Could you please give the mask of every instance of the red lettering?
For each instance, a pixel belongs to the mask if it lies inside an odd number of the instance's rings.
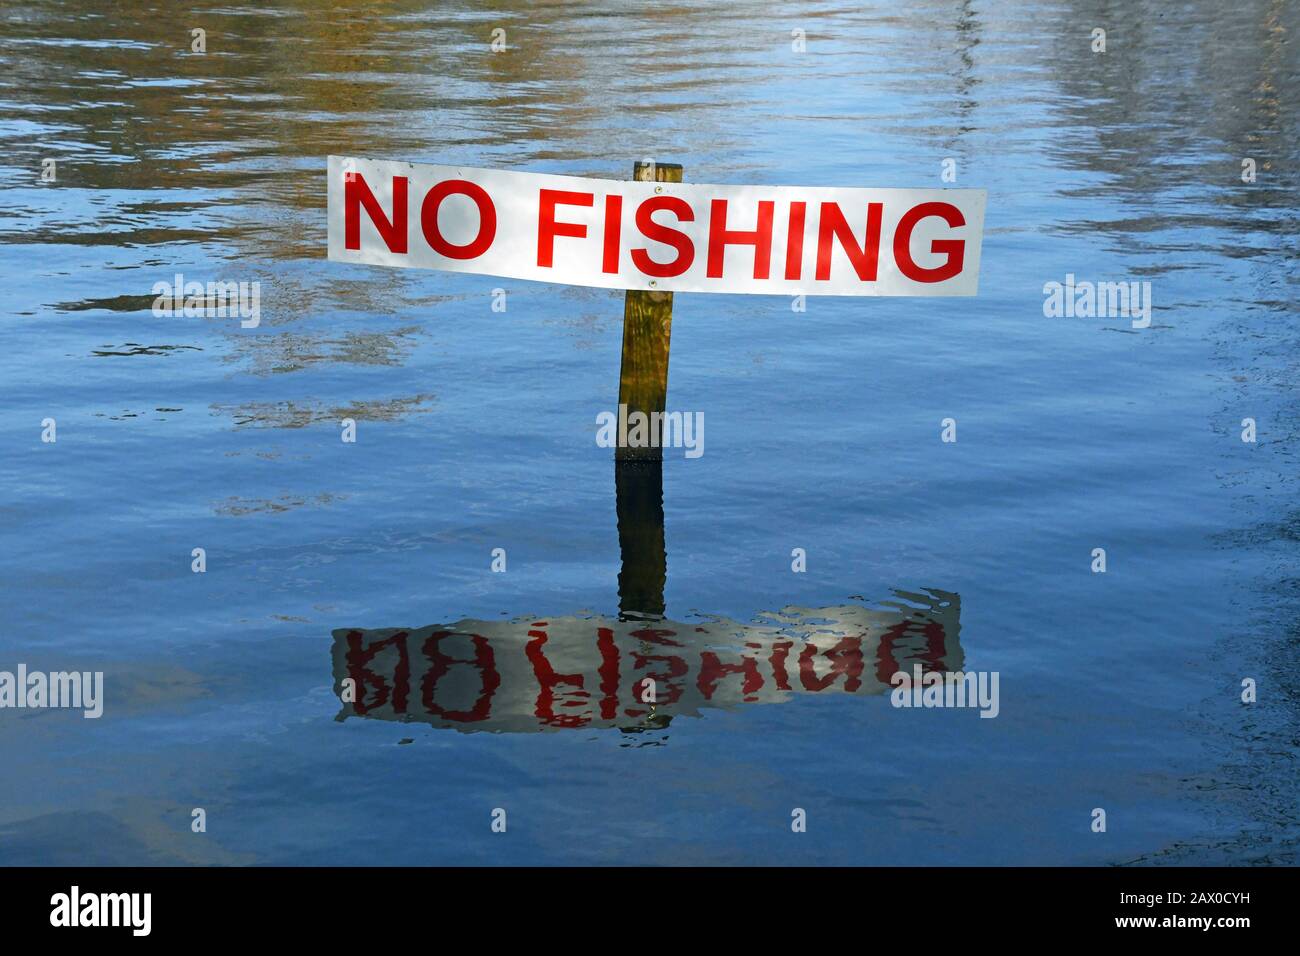
[[[801,201],[791,202],[788,229],[786,259],[785,278],[789,280],[801,278],[806,203]]]
[[[548,640],[547,634],[540,630],[531,630],[527,633],[531,639],[526,646],[525,653],[532,666],[540,688],[535,708],[535,715],[541,723],[552,726],[575,728],[589,723],[589,718],[578,715],[556,715],[553,708],[555,687],[565,684],[576,688],[575,696],[584,697],[589,696],[584,689],[584,677],[580,674],[557,674],[543,653],[542,647]]]
[[[727,230],[726,223],[728,200],[715,198],[711,203],[710,228],[708,250],[707,275],[711,278],[721,278],[723,274],[724,253],[726,245],[753,245],[755,249],[753,279],[768,279],[770,270],[772,229],[775,203],[771,201],[758,201],[758,215],[757,228],[751,231],[737,230]]]
[[[601,655],[602,662],[598,671],[602,695],[600,707],[600,715],[603,720],[613,720],[616,716],[619,685],[619,657],[617,647],[614,641],[612,628],[598,628],[597,647]]]
[[[792,641],[782,641],[773,644],[772,653],[769,660],[773,669],[774,681],[778,689],[785,691],[791,690],[785,666],[789,652],[793,645]]]
[[[620,252],[622,197],[618,195],[607,195],[606,200],[602,268],[602,272],[612,274],[618,272]]]
[[[925,663],[922,671],[943,670],[943,659],[946,649],[946,635],[943,625],[934,619],[902,621],[883,632],[879,643],[876,676],[881,683],[889,684],[893,675],[904,668],[904,664],[898,660],[900,650],[904,652],[905,660]],[[908,654],[908,647],[898,648],[899,643],[918,636],[925,640],[925,649],[919,653]]]
[[[634,684],[634,687],[641,687],[646,679],[656,680],[656,702],[662,704],[673,703],[681,697],[682,689],[679,685],[673,682],[674,678],[682,677],[688,673],[689,667],[684,659],[671,655],[643,655],[638,652],[633,652],[633,669],[643,668],[652,662],[665,662],[670,665],[667,674],[654,673],[646,675]],[[627,710],[628,716],[636,716],[644,711]]]
[[[825,658],[831,661],[831,671],[823,678],[817,678],[813,662],[819,649],[810,643],[799,656],[800,679],[805,690],[819,692],[832,684],[841,673],[845,676],[844,691],[855,692],[861,685],[861,676],[864,666],[860,637],[846,637],[824,653]]]
[[[501,681],[495,666],[494,653],[487,639],[478,635],[469,635],[475,651],[474,659],[470,661],[459,661],[443,653],[440,648],[441,639],[452,635],[447,631],[439,631],[430,635],[423,647],[423,654],[432,664],[421,683],[422,704],[429,713],[453,721],[466,723],[486,720],[490,712],[491,699]],[[435,702],[434,696],[437,683],[450,669],[451,665],[457,663],[468,664],[481,672],[482,690],[473,708],[468,711],[449,711]]]
[[[739,664],[722,664],[716,654],[706,651],[701,653],[701,667],[697,682],[697,686],[705,700],[711,700],[719,678],[729,674],[743,674],[742,691],[747,700],[753,700],[752,695],[762,687],[763,683],[756,661],[747,657],[742,657]]]
[[[495,206],[486,191],[476,184],[461,180],[447,180],[435,185],[426,196],[421,209],[422,228],[426,241],[435,252],[447,258],[462,260],[473,259],[483,254],[491,245],[495,237],[497,222]],[[438,222],[438,212],[443,199],[452,194],[461,194],[469,197],[478,206],[479,230],[474,240],[464,245],[452,244],[442,236]]]
[[[815,275],[817,281],[829,280],[831,271],[832,237],[837,240],[848,257],[861,281],[875,281],[877,277],[878,256],[882,221],[883,203],[869,203],[864,244],[860,247],[837,203],[823,201],[820,208],[817,261]]]
[[[680,222],[691,222],[695,218],[690,205],[682,198],[670,196],[656,196],[643,201],[637,209],[635,220],[638,229],[647,239],[672,246],[677,251],[677,257],[670,262],[662,264],[656,263],[644,248],[632,249],[631,256],[634,264],[643,274],[654,277],[672,277],[680,275],[690,268],[694,257],[694,247],[689,237],[678,230],[654,222],[651,215],[662,209],[672,212]]]
[[[954,277],[963,269],[965,240],[954,239],[932,240],[931,253],[947,255],[943,265],[930,269],[920,268],[912,258],[910,247],[912,233],[915,227],[921,220],[932,216],[942,218],[950,228],[966,225],[960,209],[946,202],[926,202],[913,207],[899,221],[893,240],[894,257],[902,274],[912,280],[925,283],[939,282]]]
[[[372,709],[383,705],[389,699],[389,689],[381,677],[365,666],[383,649],[390,646],[396,647],[397,663],[393,671],[392,708],[395,713],[405,713],[409,686],[409,663],[407,647],[408,632],[401,631],[385,639],[373,642],[363,649],[362,644],[363,632],[354,630],[347,635],[348,647],[346,662],[348,675],[354,682],[355,698],[353,702],[353,711],[362,716]],[[364,701],[366,683],[376,689],[375,699],[368,703]]]
[[[364,207],[373,225],[391,252],[402,254],[407,254],[408,178],[399,176],[393,177],[393,216],[391,221],[385,214],[365,181],[359,173],[352,172],[345,174],[345,247],[350,250],[359,250],[361,246],[359,206]]]
[[[585,238],[587,234],[587,226],[582,224],[562,223],[556,221],[556,206],[560,204],[583,206],[592,206],[594,202],[594,195],[590,193],[542,188],[539,194],[540,201],[538,231],[538,267],[553,268],[554,250],[554,240],[557,235],[576,238]]]

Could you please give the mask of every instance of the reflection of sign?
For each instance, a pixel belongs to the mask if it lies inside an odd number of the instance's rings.
[[[429,268],[605,288],[670,291],[834,295],[975,295],[986,194],[984,190],[736,186],[606,180],[348,158],[330,156],[328,183],[328,247],[331,260],[388,266]]]
[[[815,609],[788,608],[753,625],[715,619],[695,624],[567,617],[518,622],[463,621],[443,627],[371,630],[341,629],[334,632],[333,659],[334,690],[346,701],[344,680],[351,679],[354,693],[339,715],[422,722],[461,730],[522,731],[570,728],[658,726],[677,715],[698,716],[702,708],[785,701],[792,694],[842,693],[883,694],[890,690],[890,676],[919,664],[924,671],[960,671],[964,660],[958,640],[959,606],[955,593],[899,594],[919,607],[901,603],[884,610],[855,605]]]

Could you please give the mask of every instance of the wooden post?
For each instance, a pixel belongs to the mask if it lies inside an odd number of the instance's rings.
[[[655,429],[648,447],[628,447],[623,444],[625,436],[620,428],[615,454],[617,517],[621,557],[619,586],[620,620],[661,620],[665,610],[666,558],[663,502],[661,434]],[[665,412],[673,293],[653,290],[630,290],[625,293],[624,329],[618,405],[625,406],[628,415],[637,410],[647,415]],[[681,165],[636,162],[633,177],[636,181],[682,183],[683,173]]]
[[[618,405],[626,406],[627,415],[639,410],[647,416],[666,411],[666,400],[673,297],[671,292],[630,290],[625,293],[624,329]],[[635,162],[633,179],[637,181],[682,183],[683,169],[677,164],[639,162]],[[615,453],[616,460],[661,460],[660,434],[652,424],[650,447],[624,447],[621,427]]]

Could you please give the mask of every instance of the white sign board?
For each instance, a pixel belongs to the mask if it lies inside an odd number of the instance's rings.
[[[943,296],[976,295],[986,192],[973,189],[898,189],[680,184],[594,179],[329,156],[328,167],[328,247],[330,260],[385,266],[427,268],[602,288],[763,294]]]

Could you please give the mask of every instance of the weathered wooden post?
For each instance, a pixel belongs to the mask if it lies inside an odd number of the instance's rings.
[[[646,447],[628,447],[621,423],[615,453],[616,460],[661,460],[661,420],[650,416],[665,412],[671,330],[673,293],[664,291],[630,290],[625,293],[625,309],[619,395],[620,413],[624,405],[628,416],[637,411],[644,413],[651,422],[648,432],[650,439]],[[639,161],[635,163],[633,179],[637,181],[682,183],[682,165]]]
[[[651,414],[665,412],[673,299],[671,291],[630,290],[625,293],[624,329],[619,392],[619,404],[628,416],[639,410],[650,420],[647,445],[637,447],[627,446],[622,424],[626,420],[621,407],[618,443],[615,452],[617,515],[621,557],[619,580],[620,618],[624,620],[659,620],[665,612],[666,557],[663,504],[661,422]],[[682,183],[682,166],[675,164],[636,162],[633,177],[636,181]]]

